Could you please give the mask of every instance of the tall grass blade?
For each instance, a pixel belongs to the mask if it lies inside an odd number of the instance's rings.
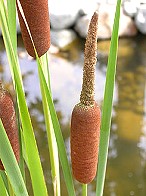
[[[72,177],[69,164],[67,157],[66,151],[63,138],[57,116],[55,110],[52,98],[50,92],[50,91],[46,82],[45,77],[42,70],[41,66],[42,65],[38,63],[38,68],[40,80],[43,83],[41,84],[45,90],[45,94],[49,108],[52,120],[54,130],[58,147],[58,150],[63,171],[66,184],[68,190],[68,194],[71,196],[75,196],[75,193],[73,183]]]
[[[49,149],[50,154],[52,177],[53,184],[54,190],[54,194],[58,196],[60,195],[60,182],[59,165],[58,152],[57,147],[56,140],[52,124],[49,110],[49,106],[47,104],[45,93],[40,80],[40,85],[41,89],[43,106],[45,119],[46,128],[47,132]],[[31,34],[30,30],[25,17],[23,10],[19,1],[19,0],[18,1],[18,6],[23,19],[31,39],[36,55],[37,62],[39,63],[43,62],[43,71],[45,74],[45,79],[47,82],[48,87],[50,88],[50,83],[48,65],[47,54],[41,57],[41,62],[40,59],[38,57],[33,40]]]
[[[20,3],[19,0],[18,1],[18,6],[24,21],[34,48],[36,55],[36,60],[37,60],[39,76],[41,89],[44,103],[46,107],[45,116],[49,115],[49,111],[50,112],[54,130],[56,139],[56,141],[53,139],[51,142],[54,140],[56,142],[57,140],[57,142],[59,153],[60,158],[66,183],[68,189],[69,195],[73,196],[75,195],[72,177],[68,161],[66,152],[63,138],[58,120],[55,110],[51,95],[50,88],[50,79],[48,71],[47,62],[46,63],[45,62],[46,66],[43,70],[42,68],[42,64],[37,54],[33,40],[24,14]],[[49,129],[50,123],[47,118],[48,127]],[[52,133],[51,132],[52,136],[51,135],[52,139],[54,137]],[[53,172],[57,172],[59,171],[55,171],[55,167]],[[48,74],[44,73],[46,71],[46,69]],[[56,150],[56,145],[55,148],[54,150]],[[53,147],[52,145],[51,149]],[[53,155],[53,154],[51,155],[52,157]],[[55,159],[53,157],[51,158]],[[43,58],[42,60],[44,61]],[[45,108],[44,109],[45,111]]]
[[[7,20],[6,19],[7,17],[4,10],[5,10],[3,0],[1,0],[0,3],[0,20],[2,31],[2,33],[5,45],[8,58],[9,62],[14,85],[16,87],[16,91],[18,100],[18,104],[22,125],[24,140],[25,145],[26,149],[26,153],[28,162],[28,165],[32,182],[33,189],[34,193],[35,196],[44,196],[48,195],[43,173],[39,155],[36,142],[30,117],[27,106],[24,92],[23,87],[21,75],[19,68],[18,62],[13,48],[9,31],[7,24]]]
[[[7,189],[6,191],[5,185],[1,176],[0,174],[0,195],[3,196],[8,196]]]
[[[28,195],[24,181],[22,176],[17,162],[11,146],[8,138],[3,126],[1,119],[0,120],[0,139],[1,137],[0,144],[0,158],[2,161],[9,179],[13,188],[14,191],[17,196],[28,196]]]
[[[104,183],[106,170],[107,159],[108,153],[109,137],[110,133],[111,117],[112,108],[113,94],[115,80],[116,64],[117,60],[118,40],[119,21],[120,17],[120,10],[121,0],[118,0],[117,3],[116,11],[115,15],[114,24],[113,28],[111,41],[110,50],[108,61],[107,71],[106,78],[106,82],[105,89],[103,106],[102,111],[101,131],[100,137],[99,156],[98,169],[97,176],[96,195],[97,196],[102,196],[103,194]]]
[[[8,26],[9,30],[12,43],[13,47],[15,51],[16,54],[17,50],[17,41],[16,26],[16,0],[7,0],[8,17]]]
[[[52,178],[54,190],[54,195],[59,196],[60,194],[60,180],[59,167],[59,163],[58,152],[56,140],[53,127],[51,118],[49,108],[46,97],[45,88],[44,90],[40,77],[40,84],[42,96],[43,109],[44,111],[45,120],[47,135],[49,150],[50,155],[51,169]],[[47,84],[49,89],[50,89],[50,79],[48,69],[48,61],[47,54],[43,55],[45,56],[42,56],[40,60],[41,60],[42,64],[42,68],[45,78]],[[38,58],[37,63],[39,60]]]
[[[17,39],[16,22],[16,0],[7,0],[7,9],[8,23],[8,27],[10,34],[11,39],[13,48],[16,58],[17,58]],[[24,163],[22,148],[21,138],[20,127],[19,110],[18,106],[18,102],[16,100],[16,109],[17,121],[19,129],[19,136],[20,152],[20,159],[19,163],[20,169],[24,179],[25,179],[25,176],[24,171],[25,173]]]
[[[82,184],[82,196],[87,196],[87,184]]]
[[[9,194],[8,186],[8,183],[7,176],[5,171],[1,171],[0,169],[0,174],[6,189]]]

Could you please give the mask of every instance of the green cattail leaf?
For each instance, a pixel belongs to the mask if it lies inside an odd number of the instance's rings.
[[[14,194],[15,192],[16,196],[28,196],[28,195],[25,184],[23,180],[23,178],[20,171],[17,161],[14,154],[8,138],[2,123],[1,118],[0,120],[0,154],[0,158],[2,161],[9,179],[11,182],[12,187],[13,185]]]
[[[46,129],[47,133],[48,144],[50,156],[51,170],[52,179],[54,192],[54,195],[60,196],[60,180],[59,165],[59,161],[57,144],[56,140],[52,123],[52,121],[50,113],[48,104],[45,93],[45,88],[43,88],[42,83],[40,77],[40,83],[42,98],[43,108],[45,120]],[[42,56],[40,60],[41,60],[42,64],[41,66],[43,70],[44,76],[45,74],[45,79],[49,89],[50,89],[50,79],[48,67],[48,61],[47,54],[46,54]],[[37,61],[39,64],[39,60],[37,56]]]
[[[38,67],[39,75],[42,87],[44,88],[45,96],[46,96],[47,104],[48,104],[51,116],[54,130],[58,147],[58,149],[60,160],[61,163],[64,176],[66,185],[68,190],[68,194],[71,196],[75,196],[75,194],[72,177],[70,168],[69,163],[67,157],[65,146],[63,138],[60,127],[57,116],[55,110],[53,102],[50,91],[46,82],[44,74],[40,63],[38,63]]]
[[[27,160],[28,162],[28,166],[30,173],[34,194],[36,196],[46,196],[48,195],[43,173],[39,155],[37,146],[35,138],[31,121],[27,106],[24,92],[23,87],[21,74],[19,66],[17,57],[16,57],[15,53],[11,39],[10,32],[9,33],[7,14],[6,16],[4,1],[2,0],[0,2],[0,21],[2,32],[3,37],[9,62],[12,76],[14,85],[16,87],[16,91],[18,102],[19,111],[22,124],[23,134],[26,151]]]
[[[44,63],[44,58],[46,57],[39,58],[37,53],[33,39],[24,14],[19,1],[18,6],[22,13],[21,12],[24,21],[31,40],[33,45],[36,56],[36,58],[38,66],[40,83],[42,94],[45,118],[48,137],[50,134],[50,139],[47,141],[53,143],[49,145],[50,149],[50,156],[52,163],[51,163],[53,171],[52,175],[53,179],[56,174],[56,178],[58,178],[56,182],[56,187],[57,188],[53,189],[57,191],[56,194],[60,194],[59,192],[60,186],[59,181],[58,183],[59,175],[58,167],[57,163],[54,163],[54,157],[56,157],[57,149],[56,142],[57,141],[58,148],[60,159],[62,166],[65,179],[69,195],[74,196],[75,194],[72,177],[67,156],[63,138],[58,120],[55,110],[51,95],[50,88],[50,82],[47,61],[45,59],[45,64],[46,65],[42,65],[42,62]],[[53,125],[53,127],[51,127],[51,122]],[[49,119],[50,114],[51,114],[51,118]],[[46,118],[47,116],[48,114],[48,119]],[[51,128],[53,130],[48,130]],[[56,151],[56,152],[53,152],[53,150]],[[54,134],[55,132],[55,136],[54,138]],[[48,132],[51,131],[50,133]],[[43,70],[42,67],[43,66]]]
[[[11,38],[13,46],[15,46],[12,48],[14,48],[16,53],[17,49],[17,41],[16,26],[16,0],[7,0],[8,17],[8,26],[10,33]]]
[[[96,192],[96,196],[102,196],[103,194],[104,183],[105,177],[107,160],[108,152],[109,139],[111,122],[112,103],[113,101],[113,93],[115,80],[116,66],[117,60],[118,40],[118,32],[119,28],[120,12],[121,0],[118,0],[117,3],[116,11],[115,16],[114,23],[111,40],[110,51],[109,55],[108,62],[106,77],[105,91],[104,96],[104,100],[102,110],[101,130],[100,135],[99,157],[98,166],[97,179]]]
[[[7,190],[5,186],[5,184],[1,175],[1,170],[0,173],[0,195],[4,196],[8,196]],[[2,172],[3,172],[3,171],[2,170]]]

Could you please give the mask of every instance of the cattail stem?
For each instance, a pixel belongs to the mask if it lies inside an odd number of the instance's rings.
[[[82,196],[87,196],[87,184],[83,184],[82,187]]]
[[[85,55],[83,73],[83,82],[82,89],[80,97],[80,102],[74,108],[72,113],[71,124],[71,157],[73,174],[76,179],[80,182],[84,184],[90,183],[94,178],[96,174],[97,165],[98,157],[98,152],[100,132],[100,109],[94,99],[94,94],[95,72],[96,59],[97,39],[97,27],[98,15],[96,11],[91,20],[89,27],[88,34],[86,39],[85,50]]]
[[[97,12],[95,12],[91,20],[89,27],[88,34],[86,39],[84,55],[84,60],[83,77],[83,82],[82,89],[80,97],[80,102],[85,105],[93,105],[94,103],[94,94],[95,76],[95,69],[96,61],[97,41],[97,28],[98,16]]]

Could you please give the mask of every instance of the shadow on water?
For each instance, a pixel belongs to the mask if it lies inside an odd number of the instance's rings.
[[[114,96],[114,102],[112,123],[110,141],[106,180],[105,183],[104,196],[126,196],[131,195],[142,196],[146,196],[146,112],[146,54],[146,43],[145,45],[146,37],[140,36],[132,39],[120,39],[118,58],[116,81]],[[78,40],[71,45],[63,49],[57,54],[49,54],[49,61],[52,91],[57,112],[61,125],[61,126],[69,159],[70,161],[70,152],[69,131],[70,117],[73,106],[79,101],[82,79],[83,52],[84,44],[84,40]],[[47,136],[45,130],[41,99],[38,79],[36,62],[31,59],[25,52],[20,35],[18,38],[18,49],[19,57],[27,99],[38,144],[46,180],[50,195],[53,195],[52,188],[49,156],[47,141]],[[98,41],[98,60],[96,72],[96,98],[100,105],[102,105],[106,72],[106,68],[110,42],[108,41]],[[9,68],[2,41],[0,39],[0,77],[13,94]],[[88,186],[88,191],[90,196],[94,196],[95,194],[96,183],[95,180]],[[62,172],[61,174],[61,183],[62,195],[68,195],[63,179]],[[81,195],[81,187],[75,180],[76,195]],[[28,181],[29,190],[32,196],[31,184]]]

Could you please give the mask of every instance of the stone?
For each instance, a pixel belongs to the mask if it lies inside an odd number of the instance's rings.
[[[50,0],[49,2],[50,18],[51,28],[55,30],[60,29],[65,29],[71,27],[75,22],[77,18],[79,13],[79,9],[78,5],[76,1],[66,0],[60,0],[62,1],[54,0]]]
[[[111,37],[112,31],[114,20],[116,6],[115,5],[111,5],[101,4],[101,6],[99,8],[99,22],[98,37],[101,39],[107,39]],[[120,24],[119,29],[119,35],[120,37],[127,36],[133,36],[137,34],[137,30],[135,25],[132,19],[124,14],[122,7],[121,10]]]
[[[120,25],[119,30],[119,36],[122,37],[128,37],[135,36],[137,33],[138,32],[135,24],[133,20],[129,16],[125,15],[123,9],[121,11]]]
[[[111,38],[113,25],[115,13],[116,6],[114,5],[101,4],[98,11],[99,13],[98,32],[98,38],[101,39],[107,39]],[[137,34],[137,30],[133,20],[128,16],[125,15],[123,10],[121,7],[121,14],[119,31],[119,35],[120,37],[127,36],[134,36]],[[75,29],[80,36],[84,38],[86,38],[89,24],[91,17],[90,15],[85,15],[78,19],[75,26]]]
[[[89,0],[84,1],[86,0],[80,0],[79,2],[79,6],[80,14],[83,15],[93,15],[93,14],[98,8],[98,4],[97,0],[91,0],[93,1]]]
[[[77,21],[75,27],[76,32],[83,38],[86,38],[87,34],[90,21],[91,17],[92,16],[87,15],[80,17]]]
[[[146,4],[141,4],[138,11],[136,16],[135,19],[135,23],[137,28],[141,33],[146,34]]]
[[[128,16],[133,17],[136,15],[138,8],[140,4],[138,1],[137,1],[131,0],[133,1],[126,1],[123,3],[123,7],[124,11]]]
[[[62,48],[73,42],[77,37],[76,33],[72,30],[70,29],[66,29],[62,30],[51,30],[51,43],[55,46],[60,47],[58,48]]]

